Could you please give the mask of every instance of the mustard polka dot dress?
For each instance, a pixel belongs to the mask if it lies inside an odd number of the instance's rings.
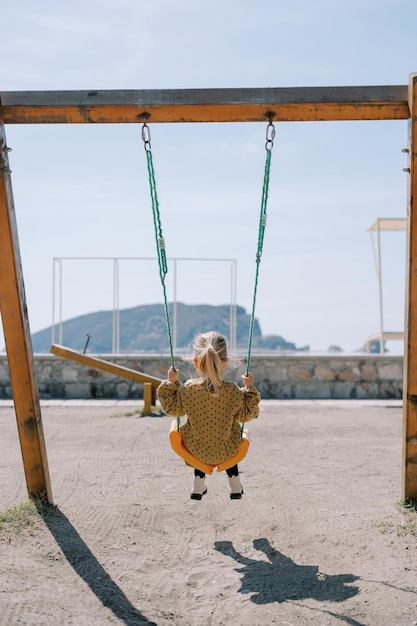
[[[188,420],[180,427],[184,444],[189,451],[200,460],[208,464],[215,465],[225,461],[236,454],[241,440],[241,431],[240,422],[247,422],[258,416],[259,411],[260,393],[255,387],[242,388],[232,382],[223,381],[218,396],[210,395],[204,385],[194,380],[189,380],[184,384],[179,381],[172,383],[166,380],[160,384],[158,391],[158,397],[164,411],[167,415],[180,417],[186,415]]]

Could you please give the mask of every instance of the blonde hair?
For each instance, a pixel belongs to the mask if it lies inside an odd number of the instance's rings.
[[[198,382],[204,385],[210,395],[218,396],[222,383],[224,367],[224,363],[227,359],[227,346],[225,337],[216,331],[211,331],[198,335],[195,339],[193,345],[194,353],[194,357],[197,361],[197,368],[200,375]]]

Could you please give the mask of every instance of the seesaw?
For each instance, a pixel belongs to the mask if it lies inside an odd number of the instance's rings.
[[[105,372],[143,384],[144,414],[151,415],[151,406],[156,404],[156,391],[161,381],[160,379],[126,367],[118,365],[102,359],[81,353],[69,348],[55,344],[51,345],[50,352],[58,356]]]

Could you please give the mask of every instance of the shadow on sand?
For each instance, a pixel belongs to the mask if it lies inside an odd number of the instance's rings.
[[[131,603],[127,597],[109,575],[90,550],[66,516],[62,513],[58,507],[51,506],[46,515],[44,508],[41,512],[45,523],[69,563],[80,578],[88,585],[90,589],[105,607],[111,610],[116,617],[128,626],[156,626],[155,622],[151,622],[138,611]]]
[[[239,593],[248,594],[252,593],[251,601],[258,605],[276,602],[281,603],[288,601],[294,601],[310,598],[318,601],[340,603],[358,594],[360,589],[356,586],[347,586],[360,578],[351,574],[327,575],[320,572],[317,566],[298,565],[290,558],[281,553],[271,546],[268,539],[262,538],[253,541],[253,547],[267,555],[268,561],[248,558],[235,550],[231,541],[217,541],[214,545],[215,549],[227,556],[231,557],[243,567],[235,569],[242,577]],[[364,626],[354,619],[325,610],[317,609],[321,612],[327,613],[352,626]]]

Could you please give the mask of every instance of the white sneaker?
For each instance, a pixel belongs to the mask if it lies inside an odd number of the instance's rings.
[[[190,498],[196,500],[201,500],[203,495],[207,494],[207,489],[205,485],[205,478],[200,478],[202,477],[195,476],[194,479],[193,489],[190,495]]]
[[[243,488],[241,484],[239,475],[237,476],[228,477],[229,484],[230,490],[230,499],[241,499],[243,492]]]

